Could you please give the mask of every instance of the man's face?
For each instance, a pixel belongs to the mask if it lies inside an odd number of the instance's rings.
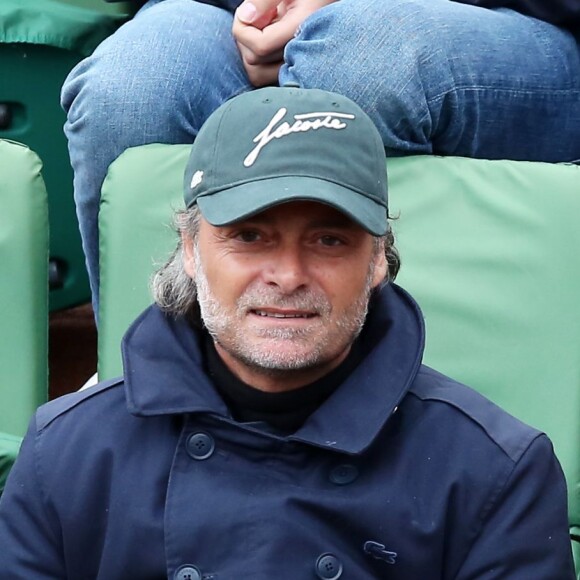
[[[387,267],[383,249],[376,249],[373,237],[343,214],[328,206],[312,202],[291,202],[270,209],[233,225],[216,227],[202,219],[196,244],[184,237],[187,273],[196,281],[202,319],[214,339],[218,352],[228,367],[243,381],[262,390],[281,391],[305,385],[328,373],[344,359],[364,323],[370,291],[384,279]]]

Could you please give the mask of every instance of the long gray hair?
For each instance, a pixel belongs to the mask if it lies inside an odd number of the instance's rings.
[[[174,227],[179,237],[177,246],[165,264],[155,272],[151,280],[151,289],[155,303],[164,311],[173,316],[195,316],[199,311],[197,301],[197,291],[195,282],[186,272],[184,267],[185,255],[182,238],[184,236],[195,241],[198,234],[201,221],[201,214],[196,204],[191,209],[179,210],[174,214]],[[388,267],[384,282],[394,281],[400,267],[400,256],[395,244],[394,235],[391,227],[386,235],[374,238],[375,242],[375,251],[379,252],[382,246],[384,250]]]

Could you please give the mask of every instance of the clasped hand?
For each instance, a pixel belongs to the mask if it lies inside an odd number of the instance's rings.
[[[260,87],[277,84],[279,70],[283,63],[283,55],[286,44],[294,37],[303,21],[318,9],[337,0],[247,0],[238,7],[236,12],[232,31],[240,52],[250,82],[256,87]]]

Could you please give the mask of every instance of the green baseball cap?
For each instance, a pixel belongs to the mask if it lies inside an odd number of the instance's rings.
[[[320,90],[289,87],[270,87],[245,93],[226,102],[210,116],[201,129],[193,145],[185,173],[184,186],[186,207],[197,203],[204,218],[214,226],[231,224],[274,206],[291,201],[315,201],[329,205],[344,213],[374,236],[384,235],[388,230],[387,178],[384,146],[377,130],[370,118],[353,102],[344,96]]]

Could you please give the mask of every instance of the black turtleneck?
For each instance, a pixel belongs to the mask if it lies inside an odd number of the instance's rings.
[[[215,387],[228,406],[234,418],[240,422],[266,422],[277,431],[286,434],[292,433],[299,429],[306,420],[337,388],[360,362],[364,355],[360,339],[356,340],[346,358],[341,364],[319,380],[299,388],[284,392],[274,393],[261,391],[243,382],[234,375],[221,359],[209,334],[205,331],[204,348],[206,370]]]

